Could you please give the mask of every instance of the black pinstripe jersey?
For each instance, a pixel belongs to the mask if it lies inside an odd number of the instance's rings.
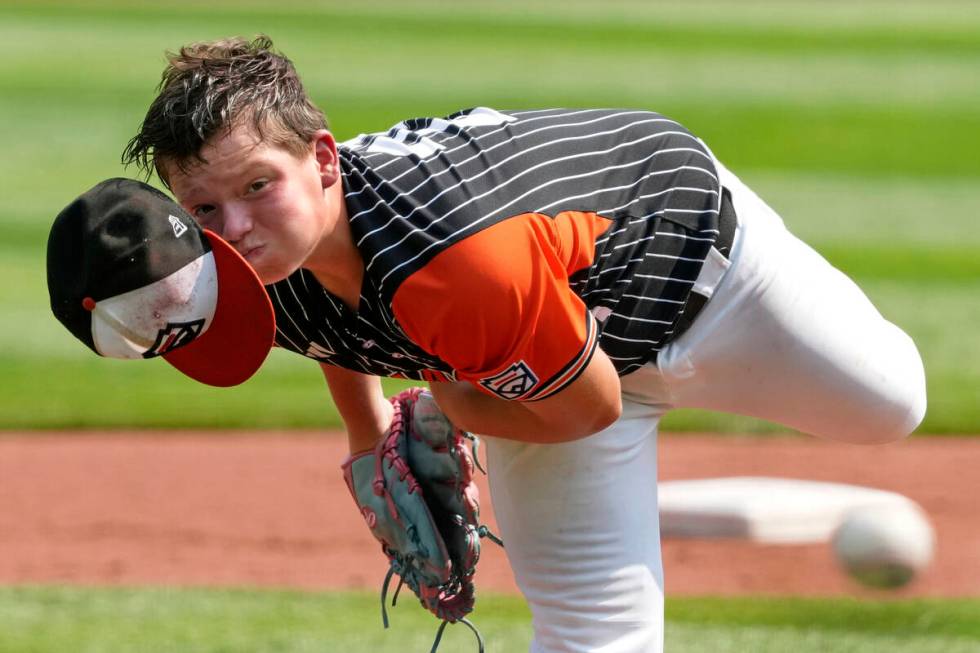
[[[277,345],[315,359],[370,374],[432,380],[456,380],[458,371],[443,359],[412,341],[396,317],[391,304],[401,284],[448,248],[514,216],[530,213],[554,216],[564,211],[594,212],[612,223],[594,242],[591,264],[570,274],[567,286],[587,307],[582,317],[622,376],[653,359],[670,338],[703,262],[718,233],[720,187],[713,160],[703,143],[679,124],[654,112],[635,110],[578,110],[498,111],[480,107],[446,117],[409,119],[382,133],[362,135],[339,146],[346,204],[353,237],[366,265],[359,309],[352,312],[303,269],[268,288],[277,314]],[[487,253],[505,263],[507,250]]]

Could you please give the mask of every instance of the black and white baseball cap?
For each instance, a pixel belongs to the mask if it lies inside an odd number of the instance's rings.
[[[226,242],[209,230],[202,230],[183,209],[163,193],[137,180],[114,178],[100,183],[67,206],[56,218],[49,237],[47,257],[48,286],[53,314],[79,339],[101,356],[128,359],[162,357],[183,373],[200,382],[216,386],[238,385],[252,376],[264,362],[275,337],[275,319],[271,301],[252,267]]]

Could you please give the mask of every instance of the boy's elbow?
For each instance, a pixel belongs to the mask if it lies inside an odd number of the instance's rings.
[[[585,438],[606,429],[619,419],[623,410],[620,384],[616,370],[608,358],[599,349],[581,376],[566,388],[549,398],[530,404],[534,412],[553,428],[553,441],[570,441]]]
[[[609,427],[619,419],[622,413],[622,401],[618,394],[614,397],[605,398],[576,406],[574,410],[567,410],[561,426],[561,434],[552,441],[565,442],[582,439],[595,434]]]
[[[596,411],[590,427],[590,435],[606,429],[618,420],[622,414],[622,403],[621,396],[617,394],[616,396],[605,401],[601,402],[601,406]]]

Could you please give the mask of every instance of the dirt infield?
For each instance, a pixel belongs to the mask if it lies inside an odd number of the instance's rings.
[[[385,571],[381,556],[347,494],[338,468],[345,454],[343,437],[308,434],[138,434],[103,435],[9,434],[0,437],[0,583],[56,583],[126,585],[274,586],[313,589],[378,587]],[[932,517],[938,536],[937,559],[927,573],[896,596],[980,596],[980,439],[917,438],[895,445],[869,448],[834,444],[809,439],[689,436],[661,438],[661,476],[663,480],[738,475],[760,475],[855,483],[903,493],[920,503]],[[664,551],[667,595],[756,593],[809,595],[872,594],[855,586],[837,569],[827,546],[762,546],[730,541],[666,541]],[[516,591],[503,552],[488,544],[477,582],[483,590]],[[484,511],[492,525],[492,506]]]

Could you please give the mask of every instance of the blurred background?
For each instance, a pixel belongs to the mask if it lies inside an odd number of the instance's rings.
[[[399,608],[392,632],[380,630],[375,593],[362,592],[380,576],[348,560],[373,546],[359,524],[327,520],[327,508],[347,502],[336,467],[343,455],[341,438],[312,438],[280,429],[331,429],[341,426],[315,363],[277,350],[253,379],[233,389],[197,385],[161,361],[138,363],[98,358],[51,316],[46,285],[46,240],[52,219],[67,203],[105,177],[138,175],[120,165],[121,152],[142,121],[170,51],[192,41],[266,33],[293,61],[339,140],[384,129],[405,118],[452,113],[462,108],[623,107],[658,110],[686,125],[783,216],[789,227],[857,281],[886,316],[914,337],[925,359],[930,403],[922,434],[980,434],[980,229],[980,2],[963,1],[676,0],[238,1],[0,0],[0,436],[0,491],[0,577],[0,653],[81,651],[286,652],[430,650],[435,623],[423,611]],[[677,596],[670,581],[707,569],[707,551],[666,544],[668,651],[965,653],[980,650],[980,600],[980,587],[968,587],[980,564],[976,438],[917,438],[896,447],[825,455],[824,443],[804,438],[711,438],[712,454],[703,453],[708,439],[687,435],[662,442],[661,478],[773,473],[901,490],[921,482],[913,497],[945,516],[936,565],[961,581],[953,599],[930,577],[921,594],[829,599]],[[767,578],[764,563],[780,558],[806,589],[835,586],[829,552],[760,550],[718,542],[713,558],[746,588],[786,588],[784,577]],[[520,598],[485,593],[478,617],[491,651],[527,650],[529,614]],[[780,427],[740,417],[681,410],[666,417],[663,431],[771,432]],[[291,590],[184,589],[191,560],[204,560],[201,584],[229,585],[222,571],[244,554],[267,555],[247,570],[253,580]],[[279,437],[200,438],[128,431],[158,429],[268,429]],[[456,628],[441,651],[476,650],[469,632]],[[354,592],[297,592],[339,580]],[[781,465],[772,465],[757,452],[774,443]],[[325,571],[326,555],[342,559],[343,575]],[[142,588],[83,588],[78,584],[134,584]],[[135,576],[144,565],[162,567],[158,576]],[[64,430],[62,436],[16,435],[46,429]],[[364,536],[359,544],[339,541],[350,532]],[[710,594],[722,593],[709,568]]]
[[[922,432],[976,433],[980,419],[980,261],[975,217],[980,201],[980,4],[969,2],[415,2],[233,2],[3,1],[0,5],[0,313],[0,429],[139,427],[324,427],[338,424],[316,364],[277,350],[257,376],[240,388],[217,390],[195,384],[160,361],[142,364],[100,359],[71,337],[49,313],[45,276],[45,242],[52,218],[66,203],[105,177],[138,174],[119,165],[120,153],[141,122],[165,63],[164,53],[190,41],[265,33],[294,61],[315,101],[325,110],[338,140],[385,128],[406,117],[447,114],[476,104],[508,109],[554,106],[652,108],[678,120],[706,140],[717,155],[784,216],[789,227],[859,282],[885,315],[912,335],[923,351],[931,404]],[[690,412],[669,415],[664,430],[769,430],[776,427],[741,418]]]

